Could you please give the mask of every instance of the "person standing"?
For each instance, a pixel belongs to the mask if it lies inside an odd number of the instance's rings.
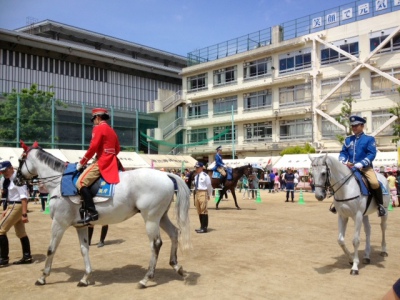
[[[208,212],[207,205],[213,190],[212,187],[210,178],[203,170],[204,164],[198,161],[195,166],[195,170],[196,174],[194,179],[195,185],[195,204],[200,221],[201,227],[195,230],[198,233],[207,233],[208,223]]]
[[[45,211],[45,207],[47,202],[48,192],[48,191],[44,185],[43,182],[39,181],[38,185],[39,197],[41,201],[41,212]]]
[[[289,202],[289,194],[291,194],[291,202],[294,202],[294,194],[295,184],[294,179],[295,181],[295,176],[291,168],[288,168],[286,172],[285,173],[284,178],[286,186],[286,201],[284,202]]]
[[[100,241],[99,242],[97,245],[97,247],[103,247],[105,244],[105,239],[107,235],[108,229],[108,225],[103,225],[101,229]],[[89,247],[91,244],[91,242],[94,229],[94,226],[89,226],[88,229],[88,233]]]
[[[275,173],[271,170],[269,175],[270,179],[270,183],[269,190],[270,193],[274,191],[275,179]]]
[[[0,181],[1,196],[1,200],[3,208],[3,211],[5,211],[7,207],[7,203],[8,189],[10,183],[10,179],[8,178],[4,178],[4,176],[1,176]]]
[[[383,196],[381,188],[374,170],[372,163],[376,156],[376,151],[377,153],[375,138],[367,135],[363,131],[366,120],[356,115],[351,115],[349,121],[354,134],[350,136],[346,137],[341,151],[339,155],[339,161],[351,168],[359,169],[367,179],[371,187],[372,191],[371,191],[378,206],[378,215],[381,217],[386,215],[386,211],[383,205]],[[336,213],[336,209],[332,206],[331,212]]]
[[[392,206],[395,207],[396,203],[397,196],[396,179],[393,175],[394,174],[390,171],[388,174],[387,180],[389,185],[389,188],[391,196]]]
[[[16,176],[17,171],[14,171],[10,161],[4,161],[0,163],[0,171],[6,179],[10,180],[8,188],[8,192],[7,201],[8,205],[6,210],[2,213],[2,217],[0,221],[0,267],[6,267],[9,263],[9,244],[7,234],[11,227],[14,226],[16,236],[19,238],[21,243],[23,256],[20,260],[14,262],[13,264],[28,264],[32,263],[32,259],[30,246],[30,242],[25,230],[25,223],[28,223],[27,206],[29,195],[26,185],[22,186],[18,186],[13,183]]]
[[[90,187],[101,175],[107,183],[114,184],[119,183],[119,176],[118,172],[119,168],[119,163],[117,155],[120,151],[120,144],[116,132],[105,122],[110,118],[107,110],[103,108],[96,108],[92,110],[92,116],[91,121],[93,122],[94,126],[92,133],[92,139],[88,150],[76,167],[77,171],[81,171],[91,158],[96,154],[96,157],[93,163],[82,172],[77,181],[76,185],[85,203],[85,217],[77,223],[87,223],[98,220],[98,213],[95,207],[92,195],[90,191]]]
[[[243,194],[243,201],[245,198],[247,192],[247,194],[248,199],[250,199],[249,182],[247,177],[245,176],[247,175],[243,175],[242,177],[243,191],[244,189]]]
[[[223,188],[226,180],[226,170],[225,172],[226,167],[223,161],[222,156],[222,147],[220,146],[219,145],[216,149],[215,161],[215,165],[214,170],[218,171],[221,175],[220,182],[221,187]]]

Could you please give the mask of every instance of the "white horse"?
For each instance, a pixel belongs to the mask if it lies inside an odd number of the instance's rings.
[[[151,256],[149,267],[145,276],[138,284],[139,288],[146,287],[148,280],[153,278],[158,257],[162,242],[160,235],[160,226],[167,233],[171,240],[170,264],[177,273],[183,276],[183,270],[177,261],[178,238],[183,249],[187,249],[190,245],[189,211],[190,191],[184,181],[178,176],[151,169],[139,169],[120,173],[120,183],[116,184],[114,196],[105,202],[97,203],[96,207],[99,213],[99,220],[90,224],[95,225],[99,224],[104,225],[118,223],[124,221],[138,213],[142,215],[150,242]],[[36,176],[43,181],[50,194],[50,215],[52,219],[52,237],[47,253],[47,258],[42,276],[37,280],[36,285],[46,285],[46,277],[50,275],[53,258],[64,233],[68,227],[74,226],[78,233],[81,251],[85,265],[85,273],[77,286],[87,286],[94,283],[89,282],[92,271],[89,256],[88,233],[87,226],[82,226],[76,222],[81,219],[80,212],[80,205],[72,202],[70,198],[61,196],[60,185],[62,175],[65,169],[65,163],[40,148],[36,142],[29,148],[21,142],[24,152],[20,159],[20,163],[17,173],[17,181],[21,184],[25,180],[29,180]],[[172,178],[176,181],[178,188],[178,195],[175,204],[176,220],[180,230],[174,226],[167,215],[174,196],[174,185]]]
[[[370,264],[370,241],[371,227],[369,221],[368,215],[377,212],[377,205],[374,199],[368,204],[368,196],[361,195],[359,186],[351,170],[346,166],[337,160],[327,155],[314,158],[310,158],[312,162],[312,172],[315,184],[315,196],[320,202],[326,197],[328,188],[333,194],[334,200],[333,202],[338,214],[338,229],[339,231],[338,242],[346,255],[347,255],[352,266],[350,274],[355,275],[359,274],[358,266],[359,262],[358,250],[360,242],[360,236],[361,226],[363,223],[366,236],[366,246],[363,261],[364,264]],[[354,255],[351,254],[345,244],[345,233],[349,217],[352,218],[355,224],[355,230],[353,239]],[[381,218],[382,243],[381,241],[381,256],[387,257],[385,234],[387,224],[387,214]],[[384,186],[389,191],[387,180],[383,175],[377,173],[377,178]],[[390,200],[389,195],[383,195],[384,206],[387,208]]]

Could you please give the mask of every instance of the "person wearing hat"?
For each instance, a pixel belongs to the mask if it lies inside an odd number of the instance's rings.
[[[222,147],[220,146],[219,145],[216,149],[215,162],[215,166],[213,170],[216,171],[217,171],[221,174],[220,183],[221,187],[223,188],[224,185],[226,180],[226,170],[225,172],[226,167],[222,159]]]
[[[120,151],[120,144],[116,132],[105,122],[110,118],[107,110],[103,108],[96,108],[92,110],[92,116],[91,121],[93,122],[94,126],[92,133],[92,139],[89,148],[82,159],[77,165],[76,170],[81,171],[91,158],[96,154],[96,157],[93,163],[82,172],[77,181],[76,185],[85,204],[85,217],[77,223],[87,223],[98,220],[98,213],[95,207],[92,195],[90,191],[90,187],[101,175],[107,183],[114,184],[119,183],[119,176],[118,172],[120,167],[117,155]]]
[[[20,186],[15,185],[14,181],[17,171],[14,171],[10,161],[0,162],[0,171],[5,178],[10,180],[8,188],[7,201],[8,205],[6,210],[3,213],[0,222],[0,267],[4,267],[8,265],[9,261],[9,246],[7,233],[13,225],[14,227],[16,236],[19,238],[22,246],[23,257],[19,260],[14,262],[13,264],[28,264],[32,263],[32,259],[30,246],[30,242],[25,230],[25,223],[28,223],[27,207],[28,199],[28,190],[26,185]]]
[[[383,197],[381,188],[374,170],[372,163],[376,156],[377,151],[376,146],[375,138],[367,135],[363,132],[366,120],[359,116],[353,115],[348,119],[354,135],[346,137],[345,141],[339,156],[339,161],[351,168],[355,167],[361,171],[367,179],[371,187],[373,195],[378,206],[378,215],[381,217],[385,215],[386,211],[383,205]],[[336,213],[336,209],[332,206],[331,212]]]
[[[194,230],[198,233],[206,233],[208,226],[208,212],[207,205],[209,201],[213,191],[210,178],[207,173],[203,172],[203,168],[204,166],[202,162],[197,162],[195,166],[195,170],[196,174],[194,178],[195,186],[195,190],[194,194],[195,200],[195,206],[199,215],[200,222],[201,228]]]
[[[291,194],[291,202],[294,202],[294,193],[295,185],[294,180],[295,182],[295,176],[291,167],[290,169],[290,166],[284,174],[284,180],[286,184],[286,201],[284,202],[289,202],[289,194]]]

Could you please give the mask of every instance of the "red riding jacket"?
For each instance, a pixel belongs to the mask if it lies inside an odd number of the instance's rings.
[[[101,121],[98,126],[94,126],[92,133],[92,139],[89,148],[80,162],[81,165],[84,165],[96,154],[97,161],[99,168],[101,174],[105,181],[109,183],[119,183],[118,164],[117,155],[120,151],[120,146],[118,138],[115,132],[105,121]]]

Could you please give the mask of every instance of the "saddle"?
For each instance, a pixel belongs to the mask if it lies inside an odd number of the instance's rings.
[[[81,173],[77,171],[76,168],[77,163],[69,163],[66,168],[62,177],[61,182],[61,195],[64,197],[70,197],[71,201],[75,203],[80,203],[80,197],[78,193],[78,189],[76,187],[76,183]],[[93,183],[89,188],[91,193],[94,198],[94,202],[102,202],[107,201],[111,197],[113,197],[115,190],[115,184],[109,184],[101,177]]]
[[[233,178],[233,172],[232,168],[228,168],[226,169],[227,175],[227,180],[232,180]],[[212,178],[216,178],[217,179],[221,178],[221,173],[216,170],[214,170],[212,174]]]
[[[367,179],[363,173],[359,170],[355,168],[352,169],[352,170],[358,184],[360,188],[360,191],[361,195],[367,196],[371,196],[370,190],[371,188],[369,183]],[[390,193],[389,192],[381,181],[378,179],[382,192],[383,195],[387,195]]]

